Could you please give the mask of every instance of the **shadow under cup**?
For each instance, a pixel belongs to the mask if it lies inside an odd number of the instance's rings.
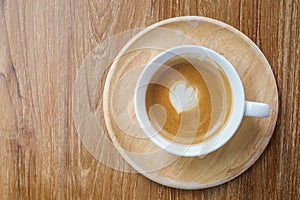
[[[170,142],[187,145],[200,143],[218,134],[226,124],[229,118],[232,106],[232,94],[230,84],[224,72],[218,64],[209,58],[193,54],[182,54],[172,58],[159,67],[152,77],[147,86],[145,99],[146,111],[152,127],[158,134]]]

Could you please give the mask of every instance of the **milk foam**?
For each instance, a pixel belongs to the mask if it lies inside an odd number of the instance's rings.
[[[198,102],[198,90],[194,88],[184,81],[177,81],[170,87],[169,94],[169,98],[171,103],[177,112],[179,114],[183,112],[183,111],[187,111],[192,109],[197,106]]]

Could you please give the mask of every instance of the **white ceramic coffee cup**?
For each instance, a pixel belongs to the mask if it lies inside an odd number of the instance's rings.
[[[170,153],[181,156],[203,156],[216,150],[223,146],[234,135],[242,120],[243,116],[260,117],[264,118],[269,116],[270,110],[269,105],[264,103],[245,101],[244,90],[242,83],[238,74],[230,62],[218,53],[210,49],[204,47],[192,45],[186,45],[182,46],[178,46],[167,50],[161,53],[148,63],[139,77],[136,87],[134,99],[134,107],[137,120],[143,131],[150,140],[159,147]],[[162,67],[164,63],[177,56],[183,55],[184,54],[194,54],[209,59],[218,64],[225,74],[229,82],[232,95],[232,103],[230,115],[226,123],[219,132],[201,143],[186,145],[175,143],[164,138],[154,129],[148,117],[146,107],[146,96],[147,86],[150,82],[154,74]]]

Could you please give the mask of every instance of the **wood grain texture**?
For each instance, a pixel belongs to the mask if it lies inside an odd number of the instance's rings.
[[[0,199],[122,199],[300,199],[300,118],[299,103],[300,46],[300,9],[299,0],[261,1],[230,0],[140,1],[73,1],[69,0],[39,1],[30,0],[26,1],[0,0],[0,162]],[[88,152],[79,139],[72,118],[72,95],[74,79],[80,65],[91,50],[100,42],[117,33],[134,28],[147,26],[164,19],[185,15],[200,15],[220,20],[231,25],[240,30],[253,40],[261,49],[270,63],[277,82],[279,94],[279,116],[274,134],[268,147],[260,158],[247,172],[230,182],[221,186],[209,189],[196,191],[186,191],[164,187],[145,178],[141,175],[117,172],[99,162]]]

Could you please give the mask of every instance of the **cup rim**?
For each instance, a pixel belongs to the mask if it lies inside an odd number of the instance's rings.
[[[241,122],[244,114],[245,104],[245,99],[243,86],[240,77],[230,62],[220,54],[211,49],[202,46],[192,45],[181,45],[166,50],[160,53],[147,64],[140,75],[137,82],[134,95],[134,108],[137,120],[141,129],[142,129],[145,135],[155,144],[162,149],[170,153],[180,156],[202,156],[212,152],[218,149],[228,142],[235,133]],[[230,85],[232,96],[232,101],[231,112],[225,126],[214,136],[200,143],[187,145],[185,144],[172,143],[158,134],[152,126],[147,114],[145,102],[147,86],[155,73],[165,62],[181,54],[199,54],[201,57],[204,54],[217,63],[225,73]]]

